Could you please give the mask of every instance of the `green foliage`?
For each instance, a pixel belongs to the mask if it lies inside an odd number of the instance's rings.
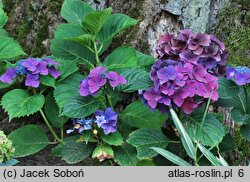
[[[128,139],[127,142],[137,148],[137,156],[140,160],[150,158],[155,156],[158,154],[153,150],[149,148],[152,147],[156,147],[165,148],[169,144],[169,140],[161,131],[161,129],[146,128],[142,128],[135,131],[130,134]]]
[[[12,143],[7,137],[4,133],[4,132],[0,130],[0,165],[5,162],[9,161],[14,156],[15,150],[12,146]]]
[[[114,159],[119,165],[124,166],[136,166],[136,165],[138,161],[137,157],[137,153],[136,148],[131,145],[130,145],[126,143],[125,145],[117,147],[114,148]]]
[[[41,94],[30,95],[29,93],[24,90],[20,89],[16,89],[6,93],[2,98],[1,104],[4,109],[8,114],[9,116],[9,120],[11,120],[14,118],[22,117],[24,116],[28,116],[38,111],[43,107],[45,100],[43,95]]]
[[[120,133],[118,132],[114,132],[116,133],[112,133],[108,135],[102,134],[101,137],[104,142],[110,145],[118,146],[123,144],[123,139]]]
[[[102,145],[97,146],[93,152],[92,157],[94,159],[96,158],[97,159],[101,162],[106,159],[112,159],[114,156],[114,152],[112,148],[110,148],[112,147],[106,144],[102,144]]]
[[[26,125],[11,132],[9,136],[9,138],[12,142],[15,149],[15,157],[23,157],[28,156],[40,151],[41,150],[46,147],[49,143],[48,139],[43,129],[35,125]]]
[[[3,11],[2,6],[0,6],[0,28],[1,28],[5,25],[8,20],[7,14]]]
[[[127,106],[127,107],[122,113],[120,117],[123,122],[133,127],[142,128],[160,128],[162,125],[165,120],[166,122],[167,116],[162,114],[157,110],[153,112],[146,106],[142,102],[138,101],[136,101]]]

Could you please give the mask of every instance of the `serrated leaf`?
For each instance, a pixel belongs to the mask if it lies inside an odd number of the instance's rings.
[[[59,109],[55,102],[54,98],[52,93],[49,93],[46,98],[45,101],[45,109],[44,107],[45,114],[49,121],[54,127],[58,128],[62,128],[66,122],[67,122],[69,118],[64,116],[59,117]]]
[[[1,28],[5,25],[8,20],[8,16],[7,15],[0,6],[0,28]]]
[[[124,166],[136,166],[137,162],[138,164],[137,153],[136,148],[131,145],[130,145],[126,143],[124,146],[115,147],[114,150],[114,161],[118,163],[119,165]]]
[[[24,90],[20,89],[16,89],[6,93],[2,98],[1,104],[6,112],[7,112],[9,116],[9,120],[11,120],[14,118],[26,116],[33,114],[38,111],[43,107],[45,100],[43,95],[41,94],[39,94],[31,95]]]
[[[98,35],[98,40],[102,43],[103,47],[102,51],[100,52],[104,52],[108,47],[108,46],[112,40],[115,36],[116,35],[131,26],[135,25],[138,22],[134,19],[133,19],[126,15],[122,14],[115,14],[111,15],[103,26]]]
[[[72,24],[63,24],[59,26],[56,30],[54,39],[51,42],[51,50],[53,55],[57,58],[59,58],[71,61],[77,61],[80,63],[84,64],[89,67],[93,69],[95,61],[95,56],[93,52],[92,52],[82,44],[77,42],[73,42],[69,40],[65,40],[68,38],[77,37],[82,35],[86,33],[80,26]]]
[[[127,106],[126,109],[122,112],[121,117],[120,115],[122,121],[131,126],[139,128],[160,128],[162,125],[165,120],[166,122],[167,116],[168,115],[161,114],[158,110],[152,111],[140,101],[136,101]]]
[[[137,53],[138,64],[140,67],[144,67],[149,66],[153,64],[154,64],[155,60],[156,59],[152,57],[137,51],[136,55]]]
[[[55,78],[49,75],[45,76],[40,76],[40,78],[39,78],[41,83],[46,86],[49,86],[55,88],[56,86],[56,82]]]
[[[67,38],[67,40],[72,40],[70,41],[78,42],[82,44],[86,47],[90,49],[94,49],[92,47],[93,41],[94,39],[92,35],[88,34],[86,34],[76,37]]]
[[[195,159],[195,148],[190,137],[184,127],[180,120],[175,111],[171,108],[170,111],[172,118],[174,122],[175,126],[180,134],[182,143],[187,153],[191,158]]]
[[[146,90],[151,87],[152,87],[153,83],[150,79],[149,74],[149,73],[144,70],[140,69],[133,69],[129,68],[131,69],[124,70],[119,74],[122,76],[127,80],[127,84],[121,85],[120,85],[116,88],[120,91],[125,92],[131,93],[129,92],[134,92],[140,90]]]
[[[152,147],[152,149],[156,151],[156,152],[172,162],[173,163],[180,166],[192,166],[192,165],[181,158],[173,153],[163,149],[162,148]]]
[[[137,148],[137,156],[140,160],[150,158],[155,156],[158,154],[153,150],[149,148],[154,147],[166,148],[169,143],[169,139],[162,133],[161,129],[146,128],[142,128],[135,131],[130,134],[128,139],[127,142]]]
[[[83,18],[88,14],[94,11],[94,10],[89,4],[84,2],[80,0],[65,0],[62,6],[61,12],[61,16],[66,20],[71,23],[75,23],[76,24],[81,25],[82,23]]]
[[[17,58],[18,56],[25,55],[25,54],[22,49],[20,45],[15,41],[14,40],[14,39],[7,37],[1,37],[0,48],[0,60],[7,60]]]
[[[103,141],[111,145],[118,146],[122,144],[123,143],[123,139],[120,133],[118,132],[114,132],[116,133],[107,134],[109,135],[102,134],[101,137]]]
[[[235,148],[234,142],[232,137],[230,133],[228,133],[223,139],[221,143],[219,145],[220,152],[226,152],[234,150]]]
[[[249,123],[250,125],[250,114],[245,114],[242,110],[237,108],[233,108],[231,112],[231,117],[235,122],[236,124],[241,125]]]
[[[28,156],[40,151],[41,150],[46,147],[49,143],[48,139],[45,132],[44,133],[43,129],[35,125],[26,125],[11,132],[9,136],[9,138],[12,142],[13,146],[15,149],[15,157],[23,157]]]
[[[223,126],[213,115],[209,114],[208,114],[205,121],[203,127],[201,124],[202,116],[194,116],[196,115],[187,116],[187,123],[188,121],[187,131],[189,135],[193,140],[194,141],[198,141],[204,145],[207,146],[214,146],[220,143],[225,135],[225,130]]]
[[[97,11],[87,14],[84,18],[82,22],[83,27],[86,29],[88,29],[93,36],[96,37],[98,33],[101,29],[111,14],[112,12],[112,8],[108,8],[101,11]]]
[[[0,37],[8,37],[8,33],[2,28],[0,28]]]
[[[89,156],[90,156],[94,149],[94,145],[90,144],[90,142],[87,146],[86,144],[82,142],[77,142],[71,141],[67,143],[66,144],[63,149],[62,154],[62,160],[64,160],[69,164],[74,164],[78,163],[82,161]]]
[[[240,131],[242,135],[246,140],[250,141],[250,124],[246,124],[246,125],[241,126]]]
[[[103,63],[105,67],[109,70],[118,71],[118,73],[120,69],[129,68],[133,68],[137,67],[137,59],[136,52],[134,48],[125,46],[122,46],[116,49],[107,57],[106,58]]]

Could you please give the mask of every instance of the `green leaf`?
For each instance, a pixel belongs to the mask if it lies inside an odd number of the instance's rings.
[[[152,111],[140,101],[136,101],[127,106],[126,109],[122,112],[121,117],[120,115],[122,121],[131,126],[139,128],[160,128],[162,125],[165,120],[166,122],[167,116],[168,115],[161,114],[158,110]]]
[[[81,25],[82,23],[83,18],[88,14],[94,11],[94,10],[90,5],[86,3],[81,1],[82,0],[65,0],[62,6],[61,12],[61,16],[66,20],[71,23],[73,23]]]
[[[102,44],[104,47],[105,48],[101,51],[103,52],[108,46],[107,47],[114,37],[116,35],[126,29],[136,24],[138,22],[134,19],[133,19],[126,15],[122,14],[115,14],[111,15],[103,26],[98,35],[98,39]]]
[[[109,135],[102,134],[101,137],[104,142],[107,143],[111,145],[118,146],[123,144],[123,139],[120,133],[118,132],[114,132],[116,133],[107,134]]]
[[[245,114],[242,110],[237,108],[233,108],[231,112],[231,115],[232,119],[237,123],[235,124],[241,125],[245,124],[250,123],[250,114]]]
[[[81,136],[77,141],[81,142],[85,142],[87,144],[90,142],[96,143],[99,142],[97,138],[96,140],[96,138],[93,134],[93,132],[88,130],[89,131],[84,131],[82,135]]]
[[[172,162],[173,163],[180,166],[192,166],[191,164],[182,159],[178,156],[173,153],[163,149],[162,148],[152,147],[152,149],[156,151],[156,152]]]
[[[208,150],[202,145],[199,143],[197,143],[197,145],[202,153],[204,154],[204,157],[205,155],[207,159],[215,166],[222,166],[221,162]]]
[[[106,159],[112,159],[114,156],[114,152],[112,148],[108,145],[107,144],[104,144],[97,146],[93,152],[92,157],[93,159],[97,158],[101,162]]]
[[[169,139],[162,133],[161,129],[148,128],[143,128],[135,131],[130,134],[128,139],[127,142],[137,148],[137,156],[140,160],[150,158],[155,156],[158,154],[153,150],[149,148],[154,147],[166,148],[169,143]]]
[[[58,27],[55,33],[55,36],[51,43],[51,50],[53,55],[57,58],[59,58],[71,61],[77,61],[80,63],[85,64],[89,67],[93,69],[95,61],[95,56],[93,52],[92,52],[82,44],[77,42],[73,42],[69,40],[66,39],[68,38],[77,37],[82,35],[86,33],[80,26],[72,24],[63,24],[59,26]]]
[[[77,37],[67,38],[67,40],[72,40],[70,41],[78,42],[82,44],[88,48],[93,50],[92,46],[93,42],[94,39],[92,35],[88,34],[85,34]]]
[[[2,28],[0,28],[0,37],[8,37],[8,33]]]
[[[240,129],[240,131],[242,135],[246,140],[250,141],[250,124],[246,124],[248,125],[243,125]]]
[[[137,59],[136,52],[134,48],[125,46],[121,46],[113,51],[104,61],[104,65],[108,70],[119,71],[120,69],[129,68],[133,68],[137,67]]]
[[[138,64],[140,67],[144,67],[149,66],[153,64],[154,64],[155,60],[156,59],[152,57],[144,54],[140,52],[137,52]]]
[[[223,139],[222,141],[219,145],[220,152],[226,152],[231,151],[235,149],[234,141],[230,133],[228,133]]]
[[[15,149],[15,157],[23,157],[31,155],[38,152],[47,146],[49,142],[45,132],[44,133],[43,129],[35,125],[26,125],[11,132],[9,136],[9,138],[12,142],[13,146]]]
[[[205,121],[203,126],[201,125],[202,115],[194,116],[196,115],[187,116],[187,122],[189,123],[187,127],[187,131],[189,135],[193,140],[198,141],[204,145],[207,146],[214,146],[220,143],[225,135],[225,130],[223,126],[213,115],[209,114],[208,114]]]
[[[19,161],[15,159],[11,159],[11,160],[1,163],[0,162],[0,166],[13,166],[17,164],[18,162],[19,164]]]
[[[56,82],[55,78],[49,75],[45,76],[40,76],[40,81],[43,85],[48,86],[55,88],[56,88]]]
[[[140,69],[131,69],[131,68],[124,71],[123,69],[123,71],[120,75],[124,77],[127,81],[127,84],[121,85],[120,84],[117,88],[119,91],[128,92],[128,93],[133,92],[140,90],[146,90],[151,87],[152,87],[153,83],[150,79],[149,74],[149,73],[144,70]]]
[[[136,166],[137,162],[138,164],[137,153],[136,148],[126,143],[125,145],[117,147],[114,148],[114,161],[118,163],[119,165],[124,166]]]
[[[87,158],[89,156],[90,156],[94,149],[94,145],[90,144],[90,142],[87,146],[85,143],[81,142],[69,141],[71,142],[66,143],[62,152],[62,160],[64,160],[69,164],[75,164],[80,162]]]
[[[146,159],[139,161],[137,164],[137,166],[156,166],[156,165],[153,160],[154,159]]]
[[[191,158],[195,159],[195,150],[194,146],[190,137],[186,131],[184,127],[178,117],[175,111],[171,108],[170,111],[172,118],[177,129],[181,136],[181,140],[184,147],[187,153]]]
[[[24,90],[19,89],[15,89],[15,90],[10,91],[3,96],[2,99],[1,104],[6,112],[7,112],[9,116],[9,120],[11,120],[14,118],[16,118],[26,116],[33,114],[38,111],[43,107],[44,103],[45,100],[43,95],[41,94],[39,94],[31,95]]]
[[[0,60],[7,60],[16,58],[22,55],[26,55],[25,54],[19,44],[11,38],[7,37],[1,37],[0,48]]]
[[[84,28],[89,30],[91,34],[95,37],[96,37],[98,33],[101,29],[110,16],[112,12],[112,8],[108,8],[101,11],[97,11],[90,13],[84,17],[83,21],[82,23]]]
[[[69,118],[67,117],[62,117],[64,116],[60,117],[59,114],[59,109],[55,102],[54,98],[52,93],[49,93],[46,98],[45,103],[45,109],[44,107],[45,114],[49,121],[54,127],[58,128],[62,128],[66,122],[67,122]]]
[[[60,63],[60,67],[59,65],[57,68],[60,72],[59,82],[63,80],[69,76],[74,73],[78,70],[77,63],[77,61],[73,61],[61,59],[56,59],[57,62]]]
[[[0,6],[0,28],[1,28],[5,25],[8,20],[8,16],[7,15]]]

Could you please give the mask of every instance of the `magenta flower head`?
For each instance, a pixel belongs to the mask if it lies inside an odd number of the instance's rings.
[[[124,77],[121,76],[117,73],[113,71],[108,72],[110,73],[105,74],[105,73],[107,69],[103,67],[99,66],[99,67],[92,69],[87,77],[83,80],[81,82],[79,86],[79,92],[81,96],[96,95],[101,87],[105,85],[107,83],[107,79],[108,79],[110,84],[112,87],[116,87],[120,84],[126,84],[127,82]]]
[[[17,74],[16,73],[16,69],[14,68],[8,68],[6,72],[7,73],[5,73],[0,77],[0,81],[5,82],[3,83],[8,83],[8,84],[12,83],[15,78],[16,78]]]
[[[238,67],[234,68],[230,67],[227,67],[227,72],[226,70],[227,75],[227,79],[231,79],[234,80],[237,85],[242,85],[249,84],[250,82],[250,68],[246,67]]]
[[[112,108],[108,108],[104,111],[100,110],[96,111],[95,116],[96,120],[95,122],[99,128],[102,128],[105,134],[105,135],[109,135],[107,134],[115,132],[117,131],[117,121],[118,115]]]
[[[225,67],[228,56],[228,52],[225,48],[224,44],[217,39],[214,35],[210,35],[201,33],[196,34],[191,32],[192,31],[187,29],[175,34],[171,34],[167,33],[161,37],[156,48],[156,50],[160,59],[166,59],[164,60],[170,59],[178,61],[188,62],[194,64],[200,64],[204,66],[208,70],[212,73],[217,75],[221,73],[217,70],[221,68],[221,67]]]
[[[40,84],[39,77],[39,76],[37,73],[36,75],[32,74],[27,74],[27,79],[26,77],[25,85],[28,86],[36,88],[38,88]]]
[[[218,99],[218,95],[217,91],[218,87],[218,81],[216,77],[207,72],[207,70],[201,65],[195,65],[190,63],[180,62],[177,64],[171,65],[167,64],[172,61],[159,60],[152,66],[151,73],[151,79],[154,83],[154,87],[151,88],[143,92],[143,96],[144,100],[148,106],[152,109],[158,109],[161,111],[166,111],[171,104],[174,107],[179,107],[187,114],[189,114],[196,108],[206,99],[211,98],[212,101],[216,101]]]

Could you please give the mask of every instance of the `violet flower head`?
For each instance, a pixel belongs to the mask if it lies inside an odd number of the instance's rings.
[[[16,68],[16,74],[25,75],[29,72],[28,71],[27,68],[23,66],[23,64],[25,61],[26,60],[22,60],[18,61]]]
[[[45,61],[41,61],[36,65],[36,69],[31,73],[34,74],[40,74],[45,76],[48,75],[49,71],[47,67],[48,63]]]
[[[250,68],[246,67],[238,67],[234,68],[230,67],[227,67],[227,72],[226,70],[227,78],[227,79],[231,79],[235,81],[234,82],[238,85],[242,85],[249,84],[250,82]]]
[[[73,132],[76,131],[80,134],[84,134],[82,133],[86,130],[88,130],[92,129],[93,119],[87,119],[81,118],[83,119],[73,119],[73,123],[74,127],[73,128],[66,131],[68,135],[69,134]]]
[[[26,67],[28,71],[34,72],[37,68],[37,66],[40,62],[40,60],[35,58],[29,58],[25,60],[22,64],[23,67],[24,65],[25,69]]]
[[[12,83],[15,78],[16,78],[17,74],[16,73],[16,69],[14,68],[8,68],[6,72],[7,73],[5,73],[0,77],[0,81],[5,82],[3,83],[8,83],[8,84]]]
[[[31,74],[27,74],[27,79],[26,77],[25,85],[28,86],[36,88],[38,88],[40,84],[39,77],[39,75],[37,74],[35,75]]]
[[[110,85],[114,88],[115,87],[116,87],[120,84],[125,84],[127,83],[126,79],[122,76],[120,76],[117,72],[111,71],[110,72],[106,74],[106,78],[110,79],[109,80]]]
[[[109,135],[107,134],[115,132],[117,131],[117,121],[118,115],[112,108],[108,108],[104,111],[100,110],[96,111],[95,116],[96,119],[95,123],[96,123],[98,127],[103,129],[105,135]]]

